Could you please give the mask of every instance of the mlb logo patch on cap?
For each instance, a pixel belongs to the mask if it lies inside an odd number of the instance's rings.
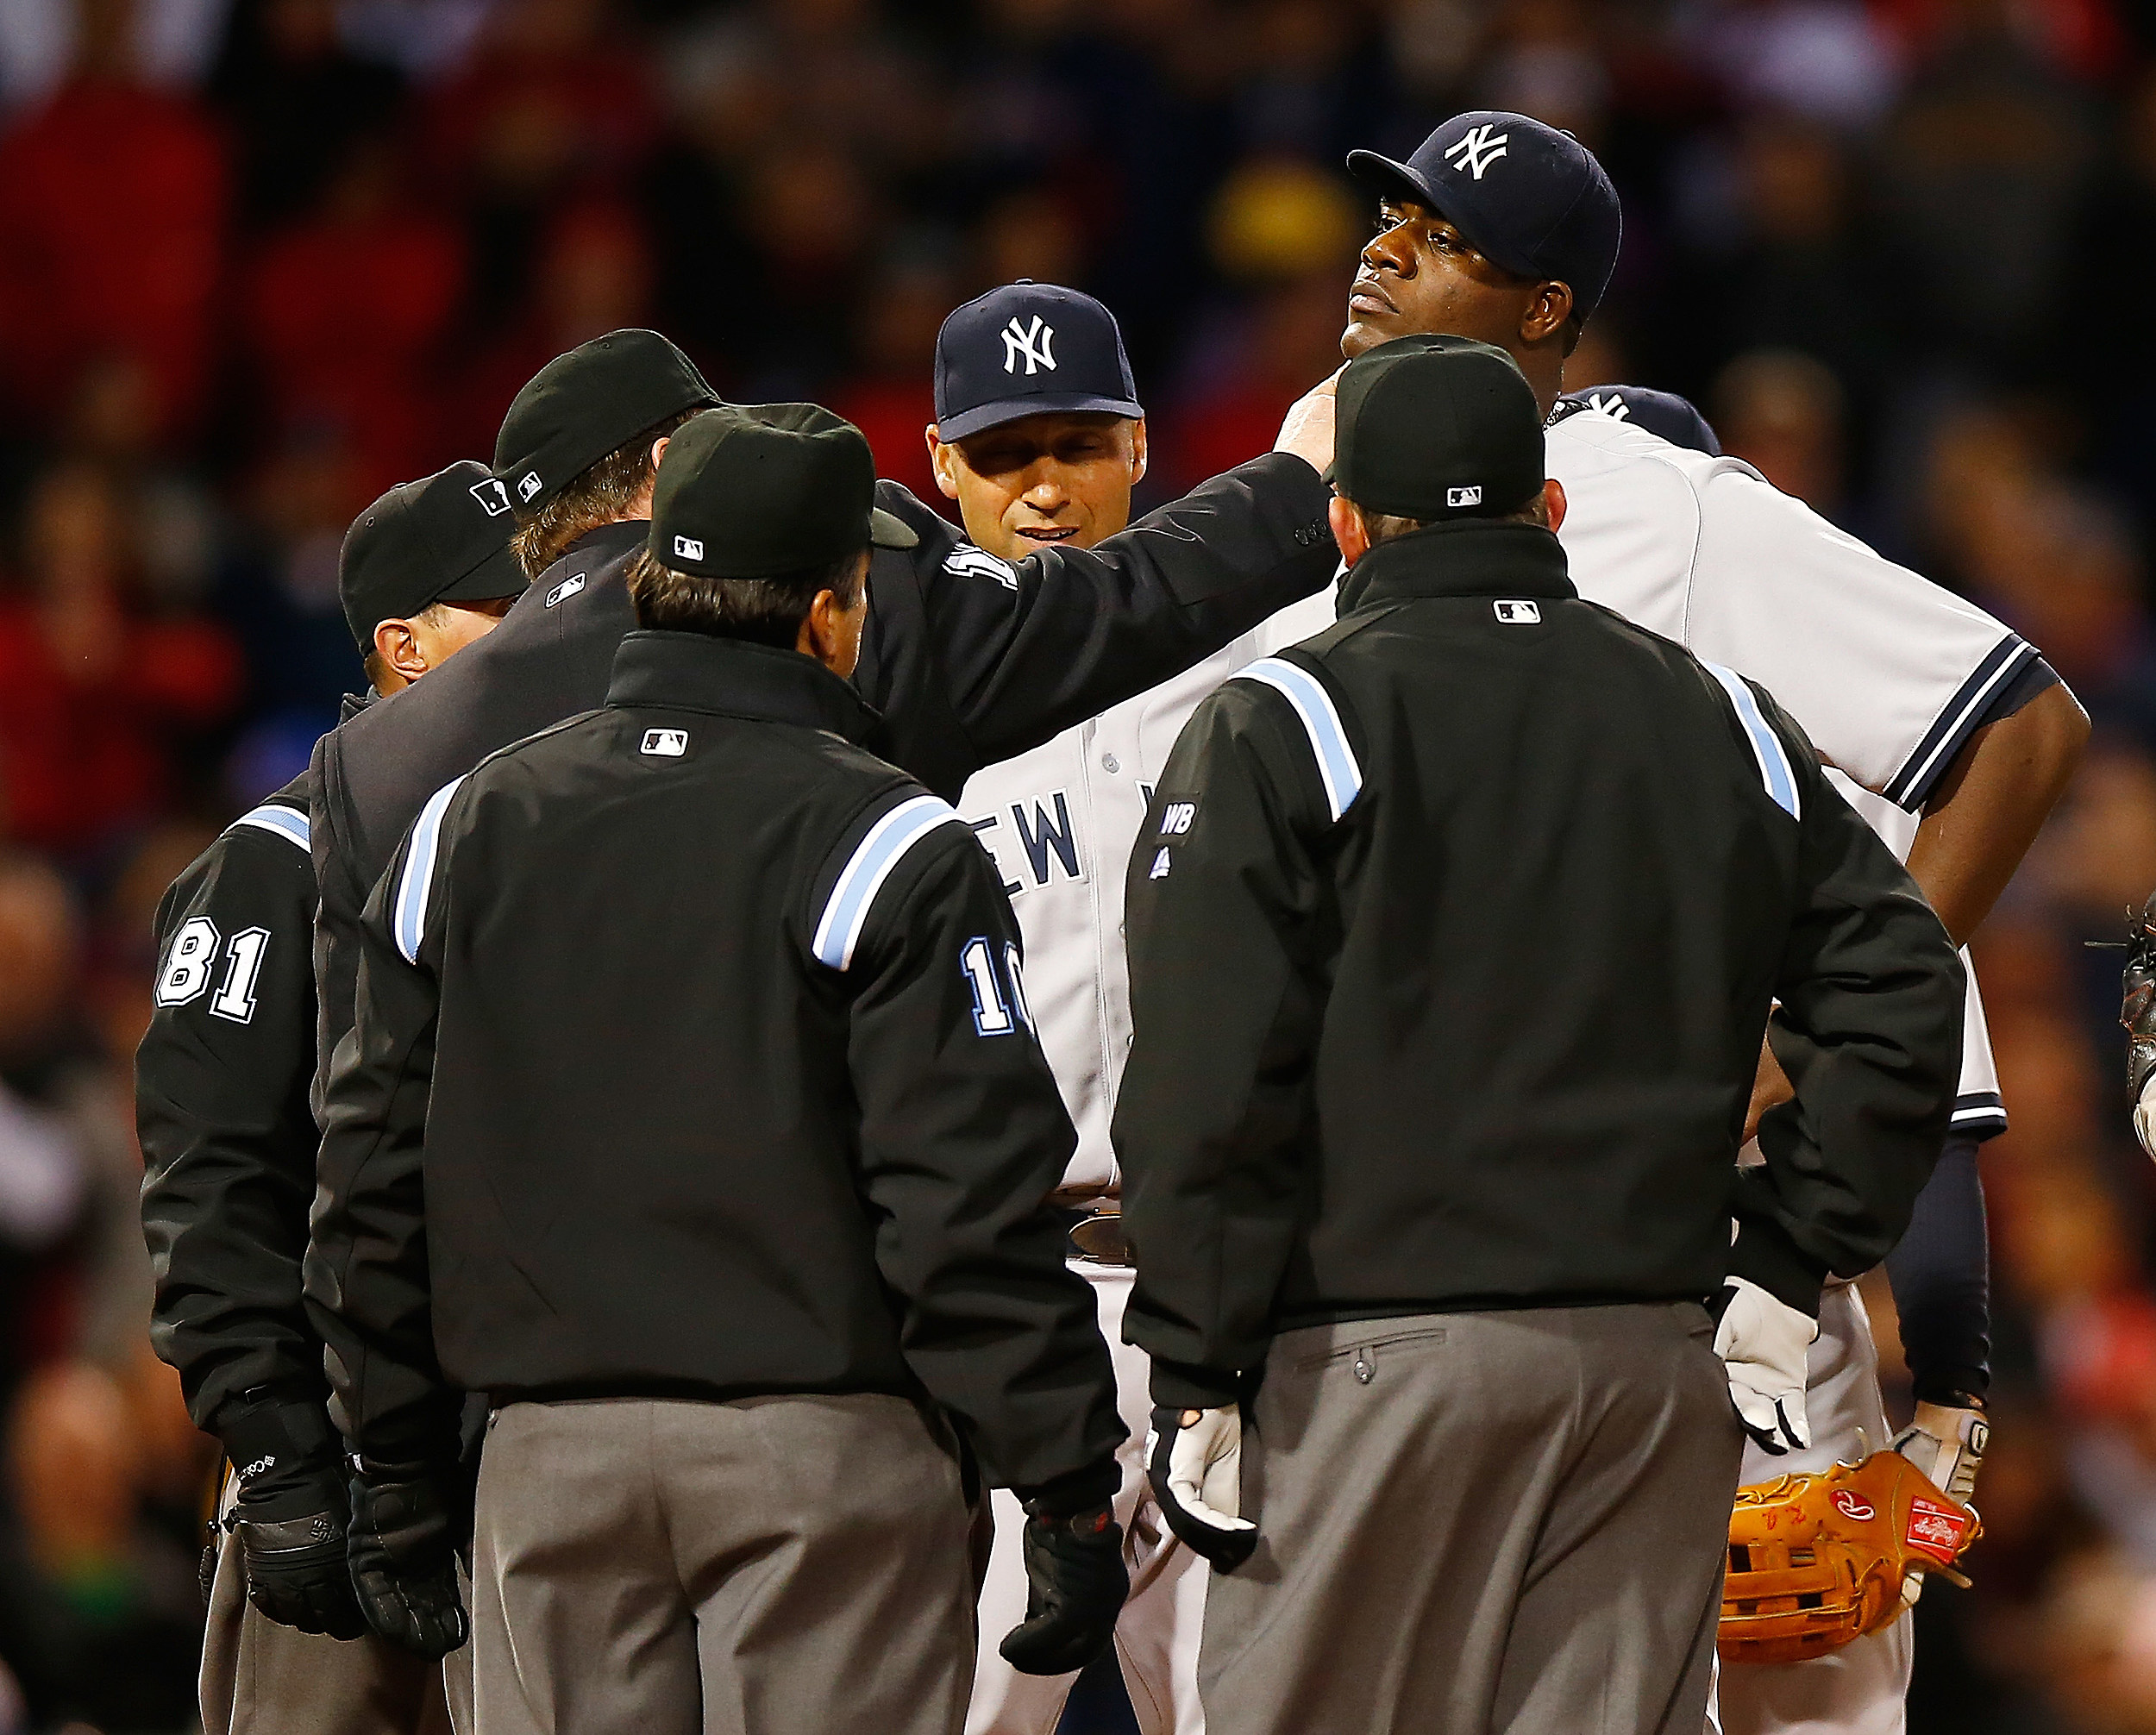
[[[489,478],[484,481],[474,485],[470,489],[471,495],[482,507],[489,517],[499,517],[511,510],[505,486],[498,479]]]
[[[705,546],[702,540],[676,534],[674,539],[674,548],[677,556],[683,559],[701,561],[705,556]]]
[[[1450,509],[1481,505],[1484,493],[1481,485],[1451,486],[1447,493],[1447,504]]]
[[[682,730],[655,728],[645,731],[639,751],[647,755],[679,757],[685,755],[688,740],[687,731]]]

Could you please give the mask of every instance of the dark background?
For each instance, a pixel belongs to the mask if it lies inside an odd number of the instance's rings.
[[[334,602],[335,554],[345,524],[382,486],[489,450],[509,396],[552,353],[613,326],[658,324],[737,398],[817,397],[862,423],[887,473],[927,490],[920,439],[936,327],[959,299],[1019,274],[1087,286],[1122,317],[1153,423],[1156,495],[1265,448],[1288,401],[1335,365],[1346,281],[1369,213],[1337,172],[1351,145],[1404,150],[1459,107],[1514,106],[1574,129],[1601,153],[1626,201],[1624,258],[1570,383],[1635,380],[1693,395],[1733,449],[1840,523],[1995,611],[2040,645],[2097,717],[2089,764],[1977,948],[2015,1131],[1986,1149],[1999,1288],[1999,1386],[1974,1592],[1927,1594],[1913,1726],[1983,1735],[2156,1732],[2156,1177],[2125,1130],[2113,954],[2084,950],[2156,882],[2156,711],[2147,548],[2156,523],[2156,85],[2149,12],[2105,0],[780,0],[718,9],[668,0],[16,0],[0,14],[0,1735],[20,1727],[172,1732],[190,1723],[203,1447],[147,1350],[126,1063],[146,1018],[154,899],[220,823],[292,774],[359,670]],[[1875,1318],[1896,1368],[1891,1302],[1875,1291]]]

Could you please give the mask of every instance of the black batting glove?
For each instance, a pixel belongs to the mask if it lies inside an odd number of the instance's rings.
[[[367,1625],[376,1634],[423,1657],[436,1659],[461,1647],[469,1637],[469,1624],[456,1583],[454,1544],[464,1526],[455,1470],[420,1465],[385,1465],[357,1456],[353,1461],[348,1556],[350,1580]]]
[[[1129,1589],[1128,1575],[1122,1558],[1123,1531],[1105,1503],[1069,1518],[1056,1515],[1031,1502],[1022,1537],[1022,1550],[1029,1583],[1026,1619],[1005,1636],[999,1647],[1001,1657],[1020,1673],[1055,1676],[1081,1669],[1106,1650]]]
[[[300,1631],[354,1640],[368,1631],[354,1594],[346,1561],[348,1499],[338,1439],[324,1409],[318,1404],[266,1402],[244,1406],[225,1420],[220,1432],[241,1487],[238,1500],[227,1522],[241,1544],[249,1602],[266,1618]]]

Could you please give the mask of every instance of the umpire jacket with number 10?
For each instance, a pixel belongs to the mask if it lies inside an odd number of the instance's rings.
[[[927,1394],[958,1421],[995,1481],[1029,1488],[1099,1467],[1124,1436],[1088,1289],[1064,1267],[1060,1227],[1044,1208],[1075,1137],[1025,1011],[1017,927],[988,861],[950,806],[859,745],[875,719],[844,683],[799,653],[684,633],[634,632],[619,647],[605,706],[499,751],[428,801],[362,917],[357,1023],[331,1074],[306,1286],[348,1439],[384,1462],[439,1459],[451,1450],[458,1390],[508,1400],[648,1396],[718,1400],[787,1393]]]
[[[1557,538],[1531,524],[1465,523],[1418,530],[1376,548],[1344,579],[1333,628],[1243,671],[1200,706],[1171,755],[1129,870],[1127,903],[1135,1040],[1113,1122],[1138,1273],[1126,1331],[1154,1356],[1156,1401],[1219,1403],[1263,1360],[1274,1331],[1329,1321],[1438,1312],[1705,1299],[1737,1274],[1814,1312],[1824,1275],[1868,1270],[1898,1239],[1946,1133],[1960,1062],[1963,971],[1943,928],[1888,849],[1829,786],[1805,735],[1761,688],[1576,595]],[[1798,1095],[1761,1127],[1764,1168],[1734,1167],[1762,1034],[1778,999],[1777,1047]]]

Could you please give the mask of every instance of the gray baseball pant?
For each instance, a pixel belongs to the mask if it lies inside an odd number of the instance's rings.
[[[473,1565],[475,1700],[479,1729],[492,1735],[960,1735],[974,1664],[974,1582],[959,1463],[947,1429],[911,1402],[893,1396],[799,1396],[712,1402],[630,1400],[511,1404],[491,1417],[478,1487]]]
[[[204,1735],[471,1735],[470,1646],[442,1663],[429,1662],[373,1636],[348,1641],[300,1632],[269,1619],[247,1602],[242,1550],[235,1536],[222,1535],[205,1626],[199,1688]],[[220,1511],[229,1516],[234,1492],[229,1485]]]
[[[1242,1458],[1242,1512],[1257,1521],[1263,1539],[1249,1563],[1212,1582],[1199,1675],[1209,1735],[1697,1735],[1708,1705],[1728,1519],[1742,1443],[1704,1309],[1682,1303],[1447,1314],[1371,1320],[1285,1332],[1274,1342]]]

